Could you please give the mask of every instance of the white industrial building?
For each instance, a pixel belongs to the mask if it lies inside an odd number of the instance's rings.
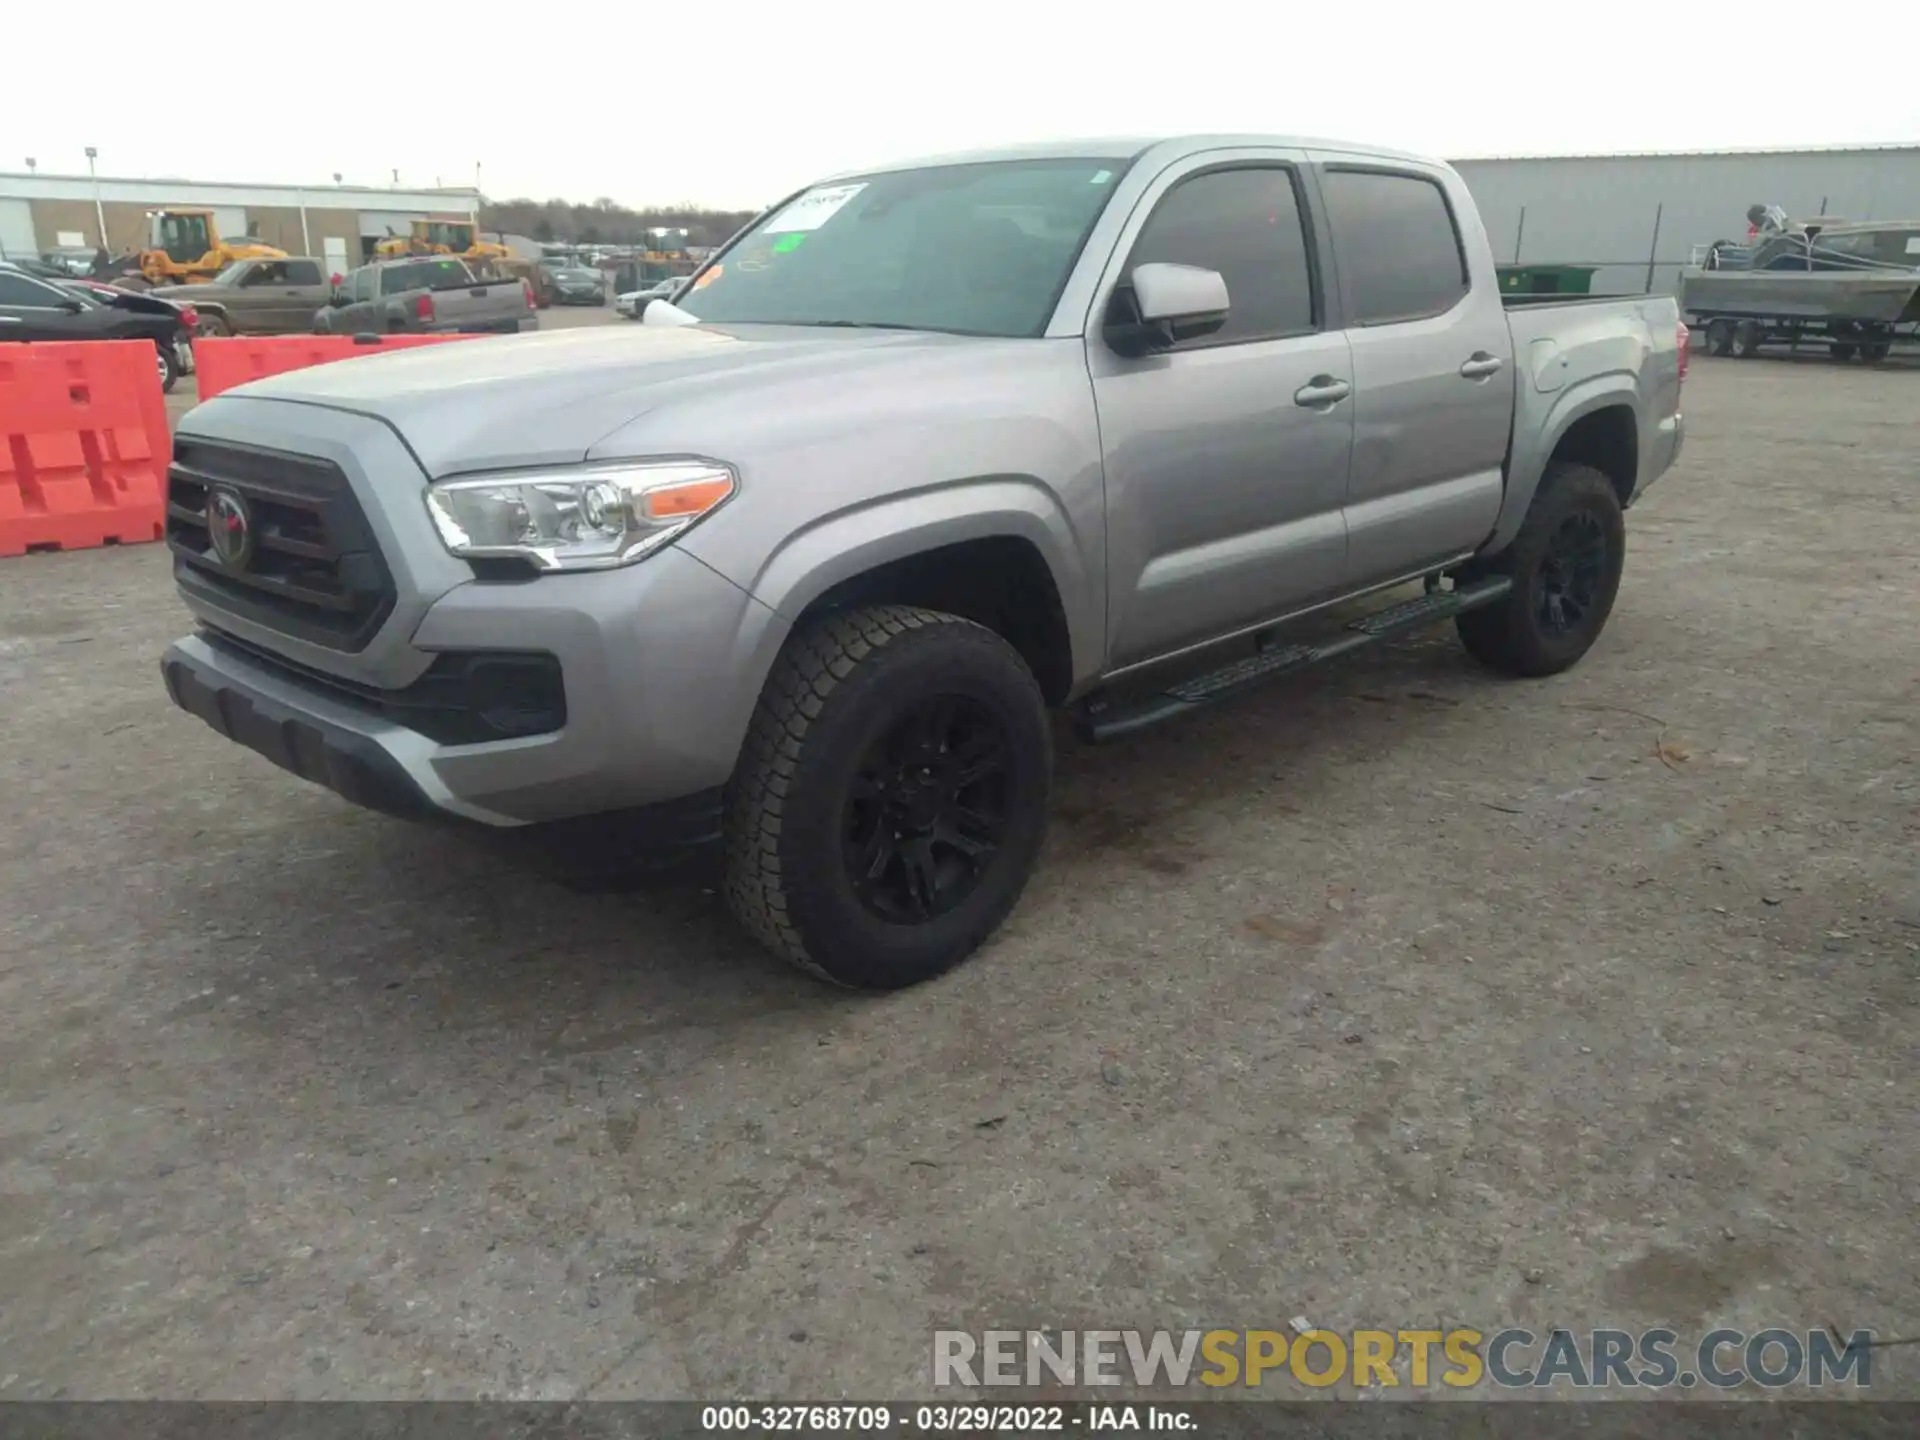
[[[1749,206],[1777,203],[1794,219],[1825,214],[1857,220],[1920,220],[1920,145],[1877,145],[1837,148],[1460,159],[1454,161],[1481,210],[1499,263],[1593,266],[1593,293],[1671,292],[1693,248],[1722,238],[1744,243]]]
[[[160,209],[210,209],[222,236],[253,235],[292,254],[323,256],[338,269],[360,262],[389,233],[405,235],[412,219],[465,219],[477,214],[481,198],[475,188],[380,188],[338,185],[302,186],[0,172],[0,256],[31,256],[62,248],[106,249],[115,256],[145,246],[148,212]]]

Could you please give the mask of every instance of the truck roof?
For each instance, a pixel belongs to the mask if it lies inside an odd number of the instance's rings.
[[[1176,136],[1067,139],[896,160],[839,172],[828,180],[933,166],[1027,159],[1097,159],[1136,160],[1153,150],[1163,160],[1174,160],[1188,154],[1224,148],[1271,148],[1338,152],[1358,156],[1435,164],[1429,157],[1373,145],[1315,137],[1257,134],[1197,134]]]

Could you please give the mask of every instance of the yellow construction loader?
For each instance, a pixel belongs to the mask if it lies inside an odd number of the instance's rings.
[[[478,268],[489,263],[510,260],[513,254],[506,245],[481,239],[475,222],[469,220],[427,219],[411,221],[408,235],[391,235],[375,244],[376,255],[382,258],[395,258],[413,255],[453,255]]]
[[[114,283],[130,288],[207,282],[235,260],[286,258],[286,252],[248,235],[226,240],[221,235],[211,210],[176,209],[147,212],[148,232],[146,248],[118,260]]]

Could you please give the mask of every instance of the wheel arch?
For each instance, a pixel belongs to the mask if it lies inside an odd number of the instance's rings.
[[[1504,551],[1518,533],[1549,464],[1562,459],[1595,466],[1610,477],[1625,509],[1635,495],[1647,438],[1640,420],[1643,407],[1634,375],[1610,372],[1575,385],[1557,395],[1530,443],[1521,445],[1518,434],[1509,460],[1506,497],[1494,532],[1479,553],[1484,556]]]
[[[762,627],[783,639],[789,629],[826,610],[871,604],[907,604],[963,615],[1001,633],[1026,658],[1050,704],[1060,704],[1099,667],[1105,616],[1100,574],[1082,559],[1089,551],[1064,511],[1040,483],[1019,477],[999,477],[923,488],[824,517],[787,538],[743,586],[765,608]],[[770,670],[780,645],[762,642],[755,660],[762,676]]]

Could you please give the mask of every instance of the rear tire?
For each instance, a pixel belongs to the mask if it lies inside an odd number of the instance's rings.
[[[1831,342],[1828,347],[1830,355],[1834,360],[1844,363],[1852,360],[1858,352],[1858,348],[1855,344],[1847,342]]]
[[[1591,466],[1553,461],[1545,473],[1517,537],[1508,549],[1483,567],[1486,573],[1511,575],[1514,587],[1500,603],[1456,617],[1456,628],[1466,649],[1481,663],[1504,674],[1539,678],[1563,671],[1579,661],[1596,640],[1614,605],[1624,563],[1624,522],[1619,498],[1609,477]]]
[[[1732,321],[1722,318],[1711,320],[1707,326],[1706,347],[1711,355],[1725,357],[1732,353],[1734,340],[1734,325]]]
[[[953,615],[898,605],[824,615],[790,637],[765,684],[728,797],[726,890],[731,910],[749,933],[774,952],[829,983],[865,990],[897,990],[934,978],[970,955],[1010,913],[1026,884],[1044,837],[1051,778],[1051,734],[1039,687],[1018,653],[994,632]]]
[[[1733,351],[1738,358],[1753,358],[1759,354],[1765,331],[1756,322],[1742,321],[1735,326],[1733,336]]]
[[[1863,343],[1859,350],[1860,359],[1867,364],[1878,364],[1884,362],[1891,354],[1891,343],[1884,341]]]

